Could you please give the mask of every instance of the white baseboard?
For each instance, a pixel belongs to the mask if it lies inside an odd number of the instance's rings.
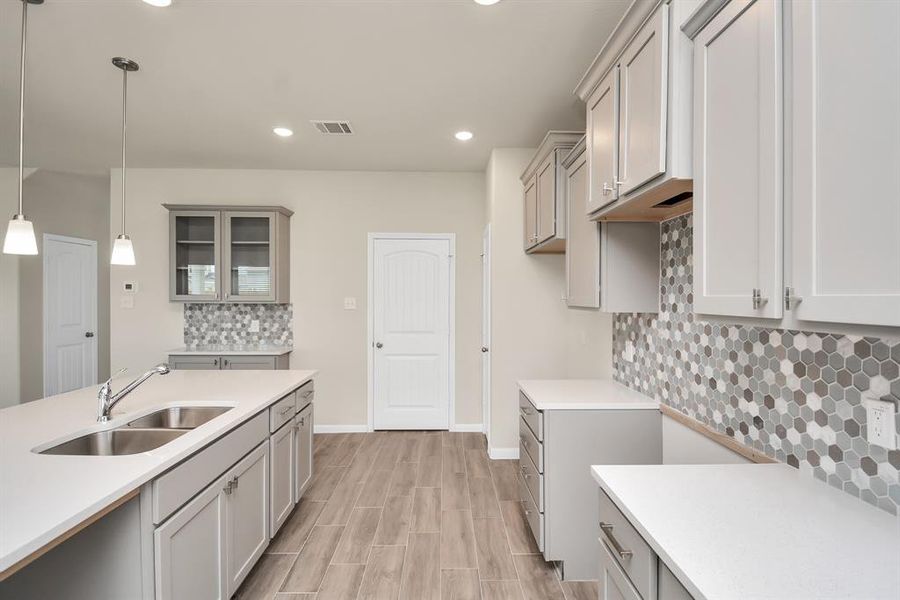
[[[513,447],[511,448],[489,448],[489,456],[491,460],[512,459],[519,459],[519,447]]]
[[[461,432],[476,432],[483,433],[484,428],[482,424],[477,423],[475,424],[455,424],[451,426],[450,431]]]
[[[364,424],[360,425],[340,425],[314,424],[314,433],[320,434],[321,433],[338,433],[361,432],[369,432],[368,426]]]

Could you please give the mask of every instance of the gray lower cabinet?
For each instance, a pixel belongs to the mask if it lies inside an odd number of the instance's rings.
[[[598,549],[596,528],[599,518],[596,484],[589,473],[592,464],[660,464],[662,456],[660,412],[654,409],[576,410],[538,410],[524,393],[520,393],[520,428],[519,490],[526,517],[539,548],[547,561],[561,561],[563,577],[568,580],[590,580],[598,578]]]
[[[314,423],[313,404],[309,403],[295,418],[295,426],[296,430],[295,439],[295,454],[294,501],[298,503],[303,494],[309,486],[313,473],[313,427]]]
[[[600,489],[599,494],[599,517],[597,535],[597,544],[599,551],[599,600],[693,600],[691,596],[679,581],[607,495]]]
[[[270,429],[272,433],[269,439],[271,459],[270,463],[269,534],[273,538],[287,519],[309,485],[313,472],[313,433],[314,419],[313,415],[314,383],[310,381],[278,402],[270,408]]]
[[[285,370],[289,368],[289,361],[288,354],[274,356],[264,355],[169,355],[168,362],[170,368],[180,370]]]
[[[274,536],[291,513],[294,506],[295,439],[296,428],[293,421],[285,424],[276,432],[271,435],[270,440],[271,469],[270,486],[270,538]]]

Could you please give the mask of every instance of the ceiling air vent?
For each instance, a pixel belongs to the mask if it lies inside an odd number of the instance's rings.
[[[345,135],[354,134],[349,121],[313,120],[311,122],[320,133],[327,135]]]

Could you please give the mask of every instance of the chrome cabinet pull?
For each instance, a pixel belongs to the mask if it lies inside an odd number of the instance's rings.
[[[524,415],[532,415],[534,411],[529,407],[521,407],[521,410]]]
[[[239,479],[236,475],[232,481],[233,485],[233,489],[237,489],[239,486]]]
[[[291,406],[287,406],[289,407],[286,407],[280,411],[279,412],[280,415],[283,416],[293,409],[295,407]]]
[[[614,185],[618,187],[624,185],[625,183],[625,181],[621,181],[616,179],[615,181],[614,179]]]
[[[218,361],[217,357],[216,359],[214,359],[212,363],[214,367],[215,366],[218,366],[219,361]]]
[[[300,426],[305,426],[305,417],[302,417],[300,420]]]
[[[752,305],[754,310],[758,310],[762,308],[768,301],[768,299],[762,296],[760,289],[754,288],[752,292]]]
[[[602,186],[602,192],[604,196],[609,195],[610,193],[614,191],[614,188],[609,185],[608,182],[604,182]]]
[[[230,495],[232,492],[233,481],[229,481],[223,489],[224,493],[228,495]]]
[[[613,525],[604,522],[600,522],[600,528],[601,528],[613,549],[622,559],[630,559],[633,554],[630,550],[623,549],[612,533],[613,529]]]
[[[785,310],[792,310],[799,304],[803,299],[795,294],[795,290],[791,287],[785,287],[783,300]]]

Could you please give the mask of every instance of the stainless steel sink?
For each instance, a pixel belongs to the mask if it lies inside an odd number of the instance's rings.
[[[64,455],[81,455],[108,456],[137,454],[155,449],[185,434],[186,430],[172,429],[154,429],[119,428],[110,430],[96,432],[79,437],[42,451],[41,454]]]
[[[125,427],[129,428],[173,429],[182,430],[193,429],[229,411],[233,407],[209,406],[186,406],[182,407],[171,407],[159,410],[129,422]]]

